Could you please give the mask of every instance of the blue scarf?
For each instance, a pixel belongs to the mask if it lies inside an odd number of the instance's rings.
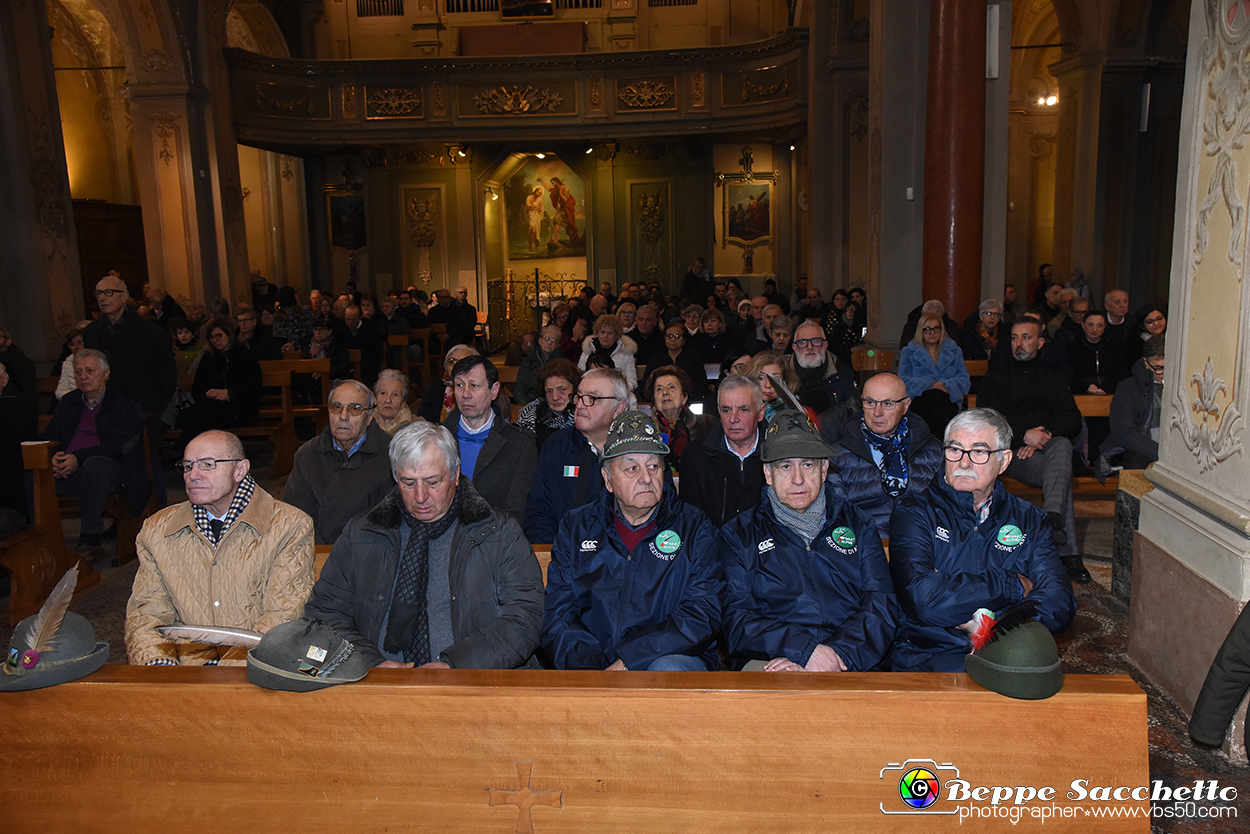
[[[906,453],[910,439],[910,432],[908,418],[904,416],[898,428],[891,437],[883,437],[871,431],[861,415],[861,425],[866,442],[883,456],[879,467],[884,492],[892,498],[896,498],[906,491],[909,477]]]

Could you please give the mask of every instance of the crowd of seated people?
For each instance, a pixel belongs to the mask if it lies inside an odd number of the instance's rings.
[[[113,401],[109,444],[58,468],[67,490],[128,487],[142,468],[134,450],[152,394],[134,375],[194,374],[173,453],[189,499],[148,518],[139,537],[140,570],[125,621],[131,662],[158,665],[240,662],[237,651],[164,641],[154,629],[201,616],[213,583],[253,589],[215,623],[259,630],[302,616],[322,618],[379,666],[700,670],[719,668],[722,648],[732,668],[764,671],[961,670],[973,613],[1035,599],[1041,624],[1058,634],[1075,615],[1071,581],[1089,581],[1077,547],[1071,499],[1073,451],[1109,466],[1146,464],[1157,451],[1166,310],[1145,306],[1131,319],[1126,294],[1115,289],[1094,309],[1078,288],[1045,287],[1043,310],[990,298],[960,326],[933,300],[912,311],[897,370],[858,383],[848,361],[865,325],[865,292],[795,287],[793,299],[772,285],[750,298],[736,279],[720,282],[697,261],[685,281],[696,295],[668,298],[658,284],[590,287],[550,309],[550,319],[523,344],[513,392],[520,411],[516,422],[497,365],[474,348],[466,292],[401,290],[379,300],[363,293],[312,294],[305,305],[289,287],[267,294],[263,308],[213,299],[199,321],[156,294],[141,315],[116,275],[98,285],[101,317],[66,340],[67,362],[78,388],[54,423],[69,452],[84,448],[89,411]],[[257,419],[262,362],[289,355],[331,360],[325,429],[299,447],[283,494],[270,496],[254,482],[242,443],[230,431]],[[408,333],[418,323],[447,324],[443,373],[427,383],[415,417],[409,399],[414,379],[393,368],[387,337]],[[186,551],[257,553],[254,564],[231,563],[206,581],[176,567]],[[1099,437],[1080,415],[1074,395],[1115,395],[1110,425]],[[133,313],[162,348],[138,370],[126,324]],[[1040,509],[1005,492],[1003,474],[1043,487]],[[975,409],[964,408],[971,382],[965,360],[989,360]],[[84,502],[83,533],[99,539],[95,499]],[[310,567],[313,543],[333,547],[319,579]],[[545,587],[532,546],[552,547]],[[361,350],[360,379],[346,353]],[[8,339],[0,360],[21,358]]]

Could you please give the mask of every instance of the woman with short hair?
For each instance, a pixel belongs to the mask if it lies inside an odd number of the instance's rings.
[[[539,451],[550,434],[574,424],[575,395],[582,376],[577,367],[570,361],[561,357],[548,362],[540,368],[537,377],[537,389],[539,396],[521,409],[516,426],[534,436]]]

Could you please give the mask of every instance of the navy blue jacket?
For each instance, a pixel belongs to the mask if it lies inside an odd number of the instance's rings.
[[[89,457],[102,456],[116,459],[119,463],[130,510],[137,518],[141,513],[149,496],[151,485],[144,462],[142,436],[144,429],[144,415],[136,401],[116,388],[107,385],[96,421],[99,444],[73,451],[81,466]],[[84,410],[83,393],[77,388],[65,395],[58,405],[50,423],[40,435],[41,440],[57,441],[60,445],[59,451],[65,451],[78,428]]]
[[[543,544],[554,542],[560,520],[570,511],[598,497],[605,491],[597,454],[583,435],[573,426],[552,433],[540,450],[524,514],[524,531],[530,543]],[[578,467],[576,476],[567,467]]]
[[[620,658],[628,669],[645,670],[659,657],[676,653],[701,657],[710,669],[719,666],[715,639],[720,630],[725,579],[717,552],[717,530],[701,511],[679,500],[668,482],[656,514],[656,531],[628,552],[615,527],[616,499],[605,490],[597,501],[572,511],[560,521],[548,570],[542,648],[556,669],[604,669]]]
[[[721,532],[726,579],[725,635],[736,670],[752,659],[766,660],[781,656],[805,666],[817,645],[824,644],[835,650],[850,671],[869,671],[884,659],[895,636],[898,606],[878,531],[871,517],[834,495],[825,486],[826,522],[809,549],[798,535],[777,521],[770,496],[766,492],[758,506],[732,520]]]
[[[1034,587],[1029,596],[1039,602],[1039,621],[1053,633],[1063,632],[1072,622],[1076,605],[1070,580],[1056,552],[1045,514],[1032,504],[1008,493],[999,480],[993,488],[990,513],[984,523],[977,525],[972,493],[954,491],[940,471],[924,494],[906,496],[891,516],[890,568],[902,613],[890,661],[893,671],[964,671],[964,656],[971,651],[969,635],[958,627],[972,619],[979,607],[999,611],[1024,598],[1019,575],[1028,576]]]
[[[880,470],[874,459],[864,435],[864,428],[858,417],[844,426],[841,437],[833,447],[840,454],[832,458],[828,479],[834,493],[839,499],[848,500],[872,517],[881,535],[888,539],[890,535],[890,515],[904,495],[924,492],[934,475],[943,465],[941,444],[931,433],[924,421],[905,416],[911,435],[906,457],[908,464],[908,483],[906,491],[896,499],[887,495],[882,487]]]

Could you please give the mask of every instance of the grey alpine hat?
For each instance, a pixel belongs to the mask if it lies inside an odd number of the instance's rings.
[[[981,649],[965,656],[965,670],[973,680],[986,688],[1012,698],[1033,700],[1049,698],[1061,690],[1063,683],[1063,674],[1055,640],[1049,631],[1037,621],[1029,621],[997,635]]]
[[[15,629],[0,679],[0,691],[22,691],[48,687],[78,679],[98,670],[107,660],[109,653],[109,643],[96,640],[91,624],[84,617],[66,611],[54,636],[47,642],[48,646],[40,652],[33,644],[35,627],[38,614],[25,618]]]
[[[369,671],[369,661],[355,649],[354,645],[321,620],[302,618],[271,628],[247,654],[247,674],[249,682],[268,689],[303,692],[361,680]]]
[[[782,410],[775,415],[766,428],[761,446],[761,462],[768,463],[795,458],[812,459],[827,459],[836,453],[821,438],[817,429],[804,412],[792,410]]]
[[[606,441],[599,459],[603,461],[628,454],[644,454],[667,455],[670,451],[668,446],[663,442],[661,434],[651,419],[640,411],[633,410],[622,412],[610,425]]]

